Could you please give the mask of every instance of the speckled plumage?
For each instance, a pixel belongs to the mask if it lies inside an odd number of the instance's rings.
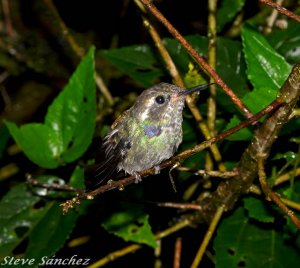
[[[171,157],[176,151],[182,140],[182,112],[184,105],[185,97],[187,93],[206,87],[206,85],[187,91],[171,84],[161,83],[143,91],[131,108],[123,113],[113,124],[110,131],[107,135],[102,146],[105,151],[106,160],[98,166],[97,176],[102,179],[109,178],[115,169],[124,171],[129,174],[136,175],[140,172],[146,169],[157,166],[163,161]]]

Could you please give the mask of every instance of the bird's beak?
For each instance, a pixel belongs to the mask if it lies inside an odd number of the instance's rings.
[[[199,91],[207,88],[211,85],[216,83],[211,83],[209,84],[199,85],[189,89],[184,90],[178,93],[176,97],[178,98],[179,97],[184,97],[196,91]]]

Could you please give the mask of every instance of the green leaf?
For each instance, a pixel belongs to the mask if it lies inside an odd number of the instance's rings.
[[[74,72],[67,85],[64,89],[49,107],[45,120],[45,124],[51,127],[55,132],[60,142],[60,146],[62,147],[62,157],[65,162],[72,162],[83,154],[89,145],[92,139],[94,131],[96,119],[96,98],[94,74],[94,47],[92,47]]]
[[[290,151],[288,151],[284,153],[280,153],[276,154],[272,160],[275,160],[284,159],[288,162],[290,162],[294,161],[297,157],[298,154],[294,152]]]
[[[30,227],[34,225],[34,223],[38,221],[39,217],[43,214],[43,210],[36,210],[32,209],[33,205],[38,202],[39,198],[36,196],[31,195],[30,191],[26,191],[26,184],[19,184],[11,189],[3,198],[0,203],[0,259],[1,259],[10,254],[13,250],[25,237]],[[18,230],[24,230],[27,232],[24,234],[18,233]]]
[[[149,45],[133,45],[135,46],[122,47],[122,48],[106,50],[99,50],[100,55],[107,59],[123,72],[139,82],[145,87],[149,87],[153,85],[158,78],[162,76],[162,71],[155,66],[157,62],[152,50]]]
[[[72,174],[69,182],[68,185],[77,188],[85,188],[84,181],[84,169],[82,167],[78,166],[74,169],[74,170]]]
[[[260,228],[254,224],[250,223],[249,219],[245,217],[243,208],[238,208],[233,214],[222,221],[218,229],[217,235],[214,240],[215,257],[216,267],[246,267],[250,268],[267,267],[297,267],[300,260],[300,255],[298,250],[290,244],[285,243],[282,233],[277,232],[273,230],[269,230],[265,228]]]
[[[250,140],[252,136],[252,132],[248,129],[250,128],[242,128],[242,129],[226,138],[228,140],[233,141]],[[230,120],[226,127],[226,130],[232,128],[236,126],[241,122],[240,118],[236,115],[234,115]]]
[[[0,203],[0,260],[6,256],[14,256],[13,252],[22,242],[27,241],[22,248],[28,258],[34,258],[38,260],[45,256],[49,256],[56,252],[61,247],[69,236],[77,220],[77,215],[73,212],[63,215],[58,203],[54,201],[47,203],[39,197],[33,194],[24,182],[12,188],[3,198]]]
[[[277,92],[284,82],[288,76],[291,70],[291,66],[286,62],[284,58],[273,49],[262,35],[255,31],[249,28],[244,27],[242,31],[242,37],[244,49],[244,52],[247,64],[247,71],[248,77],[255,89],[259,90],[262,89],[266,89],[273,90]],[[270,98],[270,102],[274,99]]]
[[[164,38],[163,42],[176,65],[178,69],[183,75],[189,72],[189,64],[191,60],[190,56],[178,41],[174,39],[170,38]],[[200,53],[205,55],[206,53],[207,55],[207,38],[199,35],[190,35],[192,36],[187,36],[185,37],[187,40],[193,47],[195,49]]]
[[[241,98],[247,93],[249,92],[247,83],[246,70],[246,66],[244,56],[243,56],[241,43],[239,42],[224,38],[218,38],[217,45],[217,72],[222,78],[234,91],[237,96]],[[218,90],[217,98],[218,104],[232,112],[237,112],[233,108],[232,101],[222,90]]]
[[[257,220],[261,222],[269,223],[274,222],[274,217],[271,212],[268,208],[267,205],[260,200],[256,198],[252,197],[247,197],[243,199],[244,201],[244,206],[247,210],[250,218],[256,219]]]
[[[57,135],[55,133],[49,126],[41,124],[27,124],[22,126],[18,128],[15,123],[9,122],[5,122],[7,127],[17,144],[21,147],[23,151],[30,160],[36,164],[42,167],[49,168],[54,168],[58,167],[61,161],[59,157],[62,151]]]
[[[45,212],[43,216],[39,218],[39,220],[31,230],[29,237],[29,243],[24,258],[33,258],[41,260],[45,256],[51,256],[61,248],[69,237],[72,231],[75,226],[78,216],[75,211],[71,210],[65,215],[63,214],[58,202],[50,202],[45,208]]]
[[[91,142],[95,126],[96,110],[94,72],[94,48],[92,47],[86,56],[79,65],[64,90],[60,93],[49,107],[45,120],[45,124],[27,124],[18,128],[14,123],[5,122],[11,134],[28,158],[35,163],[45,168],[55,168],[64,163],[72,162],[81,156],[85,151]]]
[[[157,245],[155,239],[148,221],[148,215],[144,213],[142,207],[138,205],[129,207],[123,211],[116,212],[109,218],[102,223],[102,225],[107,231],[116,235],[122,238],[126,241],[129,241],[146,244],[150,246],[155,248]]]
[[[245,3],[245,0],[223,0],[222,2],[221,0],[221,5],[219,9],[218,7],[217,14],[217,27],[219,33],[227,23],[232,21],[237,14],[239,12],[240,12]]]
[[[247,71],[248,77],[254,87],[253,91],[246,94],[242,99],[248,108],[255,114],[272,102],[276,97],[278,91],[288,76],[291,70],[291,66],[286,62],[284,58],[275,51],[268,43],[263,36],[249,28],[245,27],[242,32],[242,36],[245,56],[247,65]],[[247,129],[243,129],[227,138],[229,140],[241,140],[250,139],[252,136],[251,132]],[[226,127],[228,129],[240,123],[240,119],[235,115]]]

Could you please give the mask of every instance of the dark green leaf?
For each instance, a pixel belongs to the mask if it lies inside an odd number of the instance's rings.
[[[157,245],[155,239],[148,221],[148,215],[144,213],[143,208],[142,210],[141,206],[135,205],[137,206],[131,206],[126,209],[127,210],[116,212],[109,218],[102,223],[103,227],[109,232],[114,234],[122,238],[126,241],[129,241],[146,244],[152,247],[156,247]]]
[[[38,260],[45,256],[49,256],[56,252],[64,243],[69,236],[77,220],[77,215],[73,212],[63,215],[58,202],[51,201],[47,204],[42,199],[31,192],[24,183],[16,186],[10,190],[6,196],[4,196],[0,203],[0,259],[6,256],[13,256],[13,250],[23,241],[27,238],[28,242],[24,247],[25,255],[29,258],[34,258]]]
[[[275,231],[259,227],[251,223],[245,216],[243,208],[239,208],[233,214],[222,221],[220,225],[216,236],[214,240],[215,257],[216,267],[246,267],[250,268],[267,267],[297,267],[300,261],[300,255],[297,249],[284,241],[283,234]]]
[[[10,134],[6,126],[4,125],[3,124],[0,128],[0,159],[2,158],[4,151],[6,147],[8,141],[10,137]]]
[[[148,45],[133,45],[135,46],[124,47],[117,49],[104,50],[100,50],[100,55],[108,59],[118,68],[123,72],[139,82],[145,87],[149,87],[156,83],[155,82],[162,74],[161,70],[156,67],[155,65],[157,62],[152,50]]]
[[[163,41],[166,47],[177,67],[182,74],[186,74],[187,73],[189,69],[188,68],[189,63],[192,61],[190,57],[184,48],[175,39],[167,38],[166,37]],[[194,35],[192,36],[187,36],[185,37],[188,41],[200,54],[205,55],[207,54],[207,44],[208,46],[207,38],[199,35]]]
[[[248,129],[250,128],[242,128],[242,129],[226,138],[227,139],[233,141],[246,140],[250,140],[252,136],[252,132]],[[234,115],[230,120],[226,127],[226,130],[234,127],[238,125],[241,121],[238,116]]]
[[[276,154],[274,158],[272,159],[275,160],[284,159],[288,162],[290,162],[296,159],[297,155],[298,154],[291,151],[287,151],[289,152],[281,153]]]
[[[15,247],[24,239],[32,226],[36,223],[43,213],[43,210],[35,210],[31,207],[40,199],[36,196],[33,196],[26,188],[26,184],[20,184],[11,189],[3,198],[0,203],[0,259],[10,254]],[[21,234],[16,233],[19,228],[25,230],[25,233]]]
[[[286,135],[291,134],[291,137],[297,138],[300,136],[298,135],[297,134],[297,130],[299,130],[300,128],[300,120],[299,116],[298,118],[293,117],[288,123],[287,122],[281,132],[281,135]]]
[[[220,32],[227,23],[232,21],[237,14],[239,12],[240,12],[245,3],[245,0],[224,0],[220,2],[221,6],[217,10],[217,28],[219,32]]]
[[[84,169],[82,167],[78,166],[77,166],[73,172],[71,176],[70,180],[68,184],[69,185],[76,188],[84,188]]]
[[[19,128],[13,123],[5,122],[11,134],[17,143],[30,160],[39,165],[46,168],[55,168],[65,162],[72,162],[83,154],[91,142],[95,126],[96,110],[94,72],[94,48],[91,48],[86,56],[79,65],[65,88],[54,101],[49,108],[45,120],[45,124],[27,124]]]
[[[240,42],[239,42],[224,38],[218,38],[217,45],[217,72],[228,85],[232,88],[237,96],[242,97],[249,92],[247,83],[246,70],[246,66],[244,57],[242,51],[242,46]],[[236,112],[233,108],[232,102],[226,94],[222,90],[218,90],[217,98],[218,104],[222,106],[222,107],[226,106],[227,109],[232,112]]]
[[[266,37],[272,47],[274,47],[278,53],[285,57],[288,62],[292,64],[299,62],[300,58],[300,34],[299,36],[300,29],[300,25],[298,22],[290,20],[289,22],[288,20],[288,27],[285,29],[278,29],[274,28],[271,34],[270,34]]]
[[[29,242],[28,247],[26,251],[25,258],[31,258],[40,259],[45,256],[51,256],[63,246],[65,242],[69,237],[76,223],[77,217],[78,215],[73,210],[69,211],[66,215],[63,214],[58,202],[50,202],[45,208],[44,214],[35,225],[31,230],[29,236]]]
[[[259,221],[264,222],[274,222],[274,217],[271,212],[269,208],[268,210],[267,204],[264,203],[260,200],[256,198],[252,197],[248,197],[244,198],[244,206],[247,210],[250,218],[253,218]]]

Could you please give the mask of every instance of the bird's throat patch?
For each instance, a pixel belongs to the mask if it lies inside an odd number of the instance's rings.
[[[149,137],[147,138],[151,138],[156,137],[160,135],[162,131],[161,127],[153,126],[145,126],[144,129],[144,133]]]

